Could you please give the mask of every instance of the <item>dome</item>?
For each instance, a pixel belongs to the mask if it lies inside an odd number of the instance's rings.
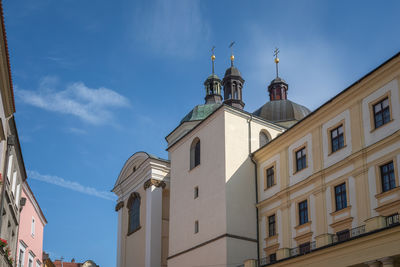
[[[220,80],[220,78],[215,74],[211,74],[206,80],[206,81],[214,79]]]
[[[99,266],[95,264],[92,260],[87,260],[89,261],[85,261],[82,265],[82,267],[97,267]]]
[[[280,123],[278,122],[293,121],[298,121],[302,119],[311,113],[309,109],[303,106],[293,102],[289,100],[273,100],[275,101],[270,101],[265,104],[260,108],[253,113],[253,114],[269,121],[275,122]]]
[[[232,66],[226,70],[225,75],[224,77],[231,76],[238,76],[242,77],[241,76],[240,72],[236,67]]]
[[[276,77],[275,79],[271,81],[270,85],[279,83],[283,83],[287,85],[286,81],[283,79],[279,77]]]
[[[207,117],[221,105],[220,103],[211,103],[213,104],[196,105],[181,121],[181,123],[192,121],[204,120]]]

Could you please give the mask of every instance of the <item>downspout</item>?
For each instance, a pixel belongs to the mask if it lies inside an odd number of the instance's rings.
[[[257,163],[254,161],[251,149],[251,122],[253,119],[253,115],[250,115],[250,119],[248,121],[248,129],[249,139],[248,137],[249,145],[249,156],[254,165],[255,176],[255,180],[256,204],[258,204],[258,182],[257,167]],[[257,238],[256,236],[257,244],[257,260],[258,266],[260,261],[259,240],[259,221],[258,217],[259,213],[257,205],[256,207],[256,232]]]

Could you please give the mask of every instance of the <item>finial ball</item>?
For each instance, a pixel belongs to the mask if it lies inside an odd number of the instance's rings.
[[[276,57],[275,59],[275,63],[279,63],[279,58]]]
[[[231,61],[233,61],[235,57],[234,56],[232,53],[231,57]]]
[[[215,59],[215,55],[212,55],[211,58],[213,62]]]

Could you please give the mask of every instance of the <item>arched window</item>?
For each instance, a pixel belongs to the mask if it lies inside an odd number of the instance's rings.
[[[192,143],[191,145],[190,152],[190,169],[194,168],[195,167],[200,164],[200,140],[199,138],[195,138]]]
[[[130,234],[134,232],[140,228],[140,203],[141,201],[140,194],[136,192],[135,192],[130,195],[130,196],[128,200],[127,207],[129,211],[129,213],[128,234]]]
[[[261,147],[267,144],[270,140],[270,139],[267,133],[263,131],[261,131],[259,135],[259,139],[260,147]]]

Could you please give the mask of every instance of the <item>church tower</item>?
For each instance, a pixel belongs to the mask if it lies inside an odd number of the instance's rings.
[[[245,105],[242,99],[242,91],[244,80],[241,75],[238,69],[234,65],[234,56],[232,51],[231,53],[231,67],[226,70],[222,83],[224,90],[224,103],[231,106],[241,109],[243,109]],[[233,41],[230,46],[231,50],[234,43]]]
[[[215,58],[214,51],[215,47],[213,47],[212,50],[212,54],[211,58],[212,62],[212,74],[208,77],[204,83],[205,89],[206,91],[205,104],[221,104],[222,102],[221,89],[221,81],[219,77],[214,73],[214,64]]]

